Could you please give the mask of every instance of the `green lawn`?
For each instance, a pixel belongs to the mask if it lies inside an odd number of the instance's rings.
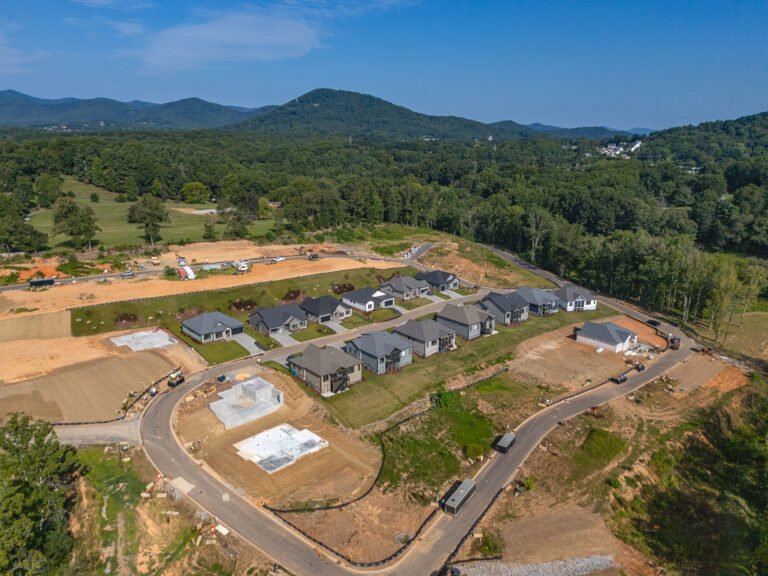
[[[597,311],[576,313],[560,313],[547,317],[532,317],[529,321],[514,327],[498,327],[499,334],[466,342],[458,339],[458,349],[452,352],[424,359],[414,355],[414,363],[394,374],[378,375],[366,370],[363,375],[363,380],[351,387],[348,391],[324,400],[339,420],[354,429],[387,418],[395,412],[437,388],[438,384],[455,375],[462,373],[473,373],[485,367],[503,362],[513,358],[515,349],[520,342],[543,333],[568,325],[615,315],[615,310],[601,306]]]
[[[92,207],[101,230],[95,239],[107,248],[116,247],[141,246],[145,244],[142,226],[127,223],[128,211],[131,203],[127,202],[120,203],[115,200],[118,195],[92,185],[82,183],[69,176],[64,176],[63,192],[73,192],[79,201]],[[166,206],[169,212],[171,221],[163,226],[161,243],[169,244],[185,241],[189,242],[202,241],[203,227],[209,216],[183,213],[178,209],[206,209],[215,208],[215,204],[187,204],[176,202],[167,202]],[[49,234],[49,245],[53,247],[68,240],[67,236],[53,234],[52,210],[41,210],[33,213],[30,220],[33,226],[43,232]],[[263,220],[251,224],[249,230],[254,237],[262,236],[274,226],[273,220]],[[100,196],[100,202],[90,202],[90,195],[94,191]],[[223,234],[224,224],[216,224],[218,232]]]
[[[398,316],[397,312],[391,309],[387,308],[381,308],[383,309],[374,310],[371,314],[373,321],[377,322],[381,322],[389,320],[394,318]]]
[[[202,344],[195,341],[181,331],[181,324],[177,322],[166,327],[178,338],[194,349],[207,361],[212,365],[226,362],[247,356],[250,353],[236,341],[221,341]]]
[[[80,308],[72,311],[72,331],[75,336],[96,334],[125,329],[158,326],[172,327],[179,322],[180,316],[189,317],[191,312],[199,313],[217,310],[246,322],[248,316],[257,307],[270,307],[281,303],[289,291],[298,291],[310,296],[332,294],[331,285],[341,282],[352,284],[355,288],[379,285],[376,277],[381,271],[374,269],[359,269],[300,277],[273,282],[249,285],[227,290],[176,295],[137,301],[111,303],[99,306]],[[232,305],[237,302],[248,303],[250,308],[240,306],[241,312]],[[394,316],[395,312],[386,309],[387,318]],[[405,267],[403,271],[411,270]]]
[[[368,325],[374,322],[381,322],[395,318],[398,314],[397,312],[391,309],[378,309],[367,315],[355,310],[351,316],[342,322],[342,325],[346,328],[350,330]]]
[[[304,342],[336,333],[331,328],[314,322],[308,322],[308,326],[307,329],[294,332],[290,335],[299,342]]]
[[[245,328],[246,333],[252,337],[257,343],[261,347],[266,350],[276,349],[283,346],[278,342],[269,336],[261,333],[257,331],[247,324]]]
[[[398,305],[407,310],[412,310],[419,307],[427,305],[432,303],[432,301],[426,298],[421,297],[405,301],[399,301]]]

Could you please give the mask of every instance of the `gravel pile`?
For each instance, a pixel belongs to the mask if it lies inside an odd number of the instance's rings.
[[[458,565],[461,574],[468,576],[585,576],[597,571],[611,569],[614,565],[612,556],[602,555],[596,555],[585,557],[568,559],[536,564],[522,565],[508,565],[498,561],[481,561]]]

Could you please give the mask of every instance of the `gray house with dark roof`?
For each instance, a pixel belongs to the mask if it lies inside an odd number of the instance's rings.
[[[459,278],[453,274],[448,272],[437,270],[426,272],[420,272],[415,275],[417,279],[426,281],[433,292],[444,292],[448,290],[455,290],[459,288],[460,284]]]
[[[337,348],[330,346],[321,348],[311,343],[300,356],[288,356],[288,368],[299,378],[306,382],[321,394],[326,395],[337,393],[345,390],[351,385],[362,380],[362,361]]]
[[[558,311],[558,297],[549,291],[537,288],[532,288],[524,286],[517,289],[515,293],[528,303],[530,313],[540,316],[545,316],[553,314]]]
[[[637,344],[638,335],[634,332],[618,325],[612,322],[599,323],[591,322],[585,322],[583,328],[576,332],[576,341],[615,352],[622,352],[627,350]]]
[[[489,313],[485,311],[478,306],[472,304],[462,305],[448,304],[439,312],[435,314],[435,321],[452,330],[461,337],[467,340],[472,340],[480,336],[492,334],[495,328],[495,318]]]
[[[346,343],[345,352],[356,358],[360,359],[367,368],[377,374],[383,374],[395,371],[413,362],[413,344],[407,339],[397,334],[385,332],[370,332]]]
[[[364,287],[344,294],[342,298],[343,303],[364,312],[370,312],[376,309],[385,308],[390,308],[394,306],[394,297],[391,295],[374,288]]]
[[[381,284],[381,290],[401,300],[411,300],[429,294],[430,290],[430,285],[425,281],[409,276],[396,276],[391,279]]]
[[[320,323],[333,322],[339,322],[353,315],[352,308],[341,302],[337,299],[327,295],[324,295],[317,298],[306,298],[299,306],[306,314],[309,320]]]
[[[558,305],[564,310],[569,312],[576,311],[597,310],[597,297],[590,291],[573,284],[567,284],[553,292],[558,299]]]
[[[437,353],[450,351],[455,348],[455,339],[456,335],[454,331],[433,320],[410,320],[404,324],[395,328],[393,332],[411,341],[413,345],[413,352],[423,357],[428,357]]]
[[[262,308],[249,315],[249,324],[261,333],[271,335],[288,334],[295,331],[302,330],[307,328],[307,315],[297,304],[293,303],[269,308]]]
[[[234,335],[243,333],[244,329],[244,323],[217,311],[202,314],[188,319],[182,322],[182,332],[200,343],[205,343],[229,339]]]
[[[496,322],[504,325],[508,325],[525,321],[528,319],[529,307],[528,303],[516,293],[503,293],[491,292],[484,299],[479,302],[479,306],[494,316]]]

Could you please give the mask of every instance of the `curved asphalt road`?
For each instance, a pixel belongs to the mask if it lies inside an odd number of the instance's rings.
[[[220,521],[292,572],[301,576],[333,576],[364,571],[343,565],[341,561],[333,559],[285,525],[269,512],[254,506],[239,496],[234,487],[228,486],[191,458],[176,440],[172,428],[175,407],[185,395],[208,379],[253,364],[253,359],[245,359],[212,368],[192,376],[187,383],[157,398],[147,409],[142,419],[141,428],[145,451],[158,470],[172,478],[182,477],[195,487],[186,495],[198,505],[214,514]],[[496,454],[477,475],[477,492],[456,518],[441,514],[411,548],[395,563],[387,567],[366,571],[389,575],[427,575],[437,571],[483,511],[497,491],[510,483],[519,467],[542,441],[560,422],[582,413],[592,407],[616,399],[650,382],[687,357],[693,342],[673,327],[666,327],[669,331],[681,337],[681,350],[665,352],[644,373],[633,373],[627,382],[621,385],[607,384],[564,402],[538,412],[516,429],[518,439],[514,449],[505,455]],[[648,318],[617,302],[601,298],[602,303],[644,320]],[[264,353],[262,359],[298,352],[305,344]],[[345,334],[329,336],[313,342],[327,344],[339,339],[354,337],[356,330]],[[412,312],[420,316],[446,304],[441,301]],[[408,315],[375,326],[384,328],[404,322]],[[516,261],[511,255],[495,250],[502,255]],[[538,270],[527,263],[526,268]]]

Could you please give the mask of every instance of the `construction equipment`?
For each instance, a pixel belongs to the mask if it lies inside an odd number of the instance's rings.
[[[643,363],[639,362],[635,362],[634,366],[637,372],[641,372],[645,370],[647,368],[646,367]]]
[[[181,255],[177,254],[176,253],[176,257],[178,261],[178,266],[183,267],[187,266],[187,263],[185,257]]]
[[[627,381],[627,376],[623,373],[611,378],[611,381],[617,384],[621,384]]]
[[[152,256],[150,259],[151,264],[154,265],[159,265],[160,263],[159,258],[156,256]]]
[[[306,255],[306,247],[303,245],[298,248],[295,248],[295,250],[299,253],[297,254],[301,256]]]
[[[669,345],[672,350],[678,350],[680,346],[680,342],[681,342],[680,338],[670,334],[668,338]]]
[[[185,380],[182,369],[178,368],[171,372],[169,376],[168,385],[170,388],[174,388],[179,385],[183,383]]]

